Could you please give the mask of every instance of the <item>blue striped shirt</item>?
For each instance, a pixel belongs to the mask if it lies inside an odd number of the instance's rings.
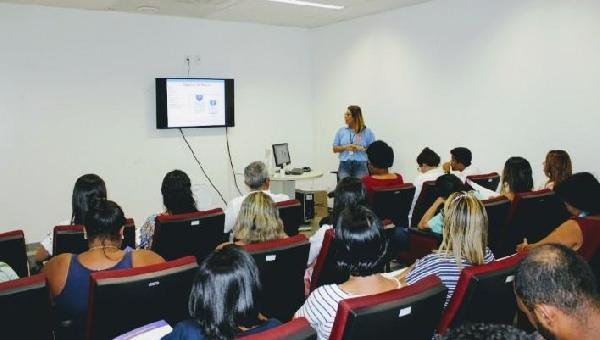
[[[415,266],[407,276],[405,281],[409,284],[412,284],[429,275],[434,274],[438,276],[442,282],[448,289],[448,294],[443,308],[445,308],[453,294],[460,276],[461,268],[459,268],[454,257],[439,253],[432,253],[416,261]],[[486,247],[486,252],[484,256],[484,263],[488,263],[494,260],[494,256],[490,249]],[[463,268],[473,266],[470,262],[464,259],[462,259]]]

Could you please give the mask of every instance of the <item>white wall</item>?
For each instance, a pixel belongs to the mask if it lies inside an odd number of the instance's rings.
[[[378,138],[388,141],[396,151],[396,168],[411,182],[416,174],[416,157],[424,146],[431,146],[444,159],[449,159],[449,150],[455,146],[466,146],[473,150],[474,162],[484,169],[501,171],[505,160],[510,156],[519,155],[531,161],[537,185],[543,184],[542,162],[547,150],[554,148],[566,149],[571,155],[576,171],[591,171],[600,176],[600,154],[597,150],[600,122],[600,1],[534,0],[439,0],[312,30],[312,73],[315,120],[315,152],[318,166],[331,169],[337,168],[337,160],[330,151],[334,133],[343,124],[342,115],[348,104],[361,104],[367,122]]]
[[[225,23],[192,19],[0,4],[0,149],[1,155],[0,232],[20,227],[24,229],[28,242],[38,241],[54,225],[69,218],[71,191],[76,178],[85,172],[95,172],[105,179],[110,197],[122,205],[126,213],[140,223],[151,213],[161,210],[160,184],[165,173],[178,167],[188,173],[197,187],[201,208],[220,203],[218,197],[204,185],[205,181],[177,130],[155,130],[154,77],[186,76],[184,56],[190,54],[202,55],[201,65],[192,65],[191,76],[235,77],[236,127],[229,129],[233,160],[236,168],[241,169],[251,160],[264,159],[265,148],[274,142],[289,141],[294,159],[301,164],[312,164],[312,117],[310,113],[309,39],[307,30],[237,23]],[[231,172],[226,155],[224,129],[198,129],[185,131],[206,169],[227,200],[234,195]]]

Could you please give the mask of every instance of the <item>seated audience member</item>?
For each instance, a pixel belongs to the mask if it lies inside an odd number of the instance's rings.
[[[472,164],[472,154],[470,150],[464,147],[456,147],[450,151],[451,155],[451,160],[443,164],[443,170],[447,173],[451,173],[455,175],[465,183],[467,176],[476,175],[480,173],[480,169]]]
[[[522,330],[514,327],[510,325],[502,324],[474,323],[467,323],[449,330],[443,335],[438,335],[433,339],[438,340],[544,340],[538,333],[528,334]]]
[[[59,223],[59,225],[80,225],[84,223],[84,218],[94,202],[98,199],[107,199],[107,192],[105,183],[97,174],[85,174],[77,179],[72,192],[72,214],[70,220]],[[36,252],[36,260],[40,262],[45,260],[53,255],[53,229],[41,242]]]
[[[236,224],[233,230],[234,243],[240,245],[257,243],[286,238],[289,236],[285,234],[283,223],[279,216],[278,210],[271,197],[263,192],[259,191],[247,195],[243,202],[239,212]]]
[[[532,169],[529,162],[522,157],[515,156],[509,158],[506,162],[502,173],[500,187],[500,194],[485,188],[473,182],[469,181],[468,183],[477,194],[480,199],[487,199],[504,195],[508,200],[513,201],[517,193],[523,193],[533,190],[533,184]]]
[[[598,339],[600,335],[600,301],[594,276],[588,264],[572,250],[562,245],[546,245],[531,251],[519,265],[516,272],[514,283],[514,288],[519,309],[524,312],[531,323],[545,339],[563,339],[567,340]]]
[[[443,204],[450,195],[456,192],[464,191],[465,187],[463,183],[459,178],[452,174],[446,174],[437,178],[435,186],[439,197],[434,202],[427,210],[418,224],[418,228],[423,229],[428,228],[435,233],[442,234],[443,224],[444,219],[443,212]]]
[[[186,213],[197,212],[196,203],[191,188],[191,183],[190,179],[186,173],[180,170],[174,170],[165,174],[161,187],[161,192],[165,209],[163,212],[150,215],[135,236],[140,238],[138,242],[139,248],[146,249],[151,249],[152,243],[155,228],[155,221],[158,216],[183,214]]]
[[[482,203],[477,199],[473,193],[458,192],[449,196],[444,205],[444,216],[443,239],[438,250],[416,261],[406,276],[406,283],[411,284],[432,274],[436,274],[448,289],[448,294],[445,303],[445,307],[453,294],[462,269],[466,267],[484,264],[494,260],[494,256],[487,246],[487,234],[488,220],[486,211]]]
[[[546,237],[538,242],[533,244],[524,243],[517,246],[518,251],[525,248],[532,248],[546,244],[550,244],[555,243],[562,244],[576,251],[586,259],[590,260],[600,246],[600,240],[594,236],[600,225],[600,184],[596,178],[591,174],[586,172],[581,172],[575,174],[561,182],[555,188],[555,192],[558,197],[563,200],[567,209],[574,217],[564,222]]]
[[[546,156],[544,163],[544,173],[548,179],[545,184],[543,188],[553,190],[556,185],[567,178],[572,175],[572,165],[571,160],[567,152],[563,150],[550,150]]]
[[[236,246],[227,246],[222,249],[215,251],[202,262],[191,289],[188,306],[191,319],[180,322],[176,325],[171,333],[161,339],[166,340],[232,339],[238,337],[257,333],[281,325],[277,319],[267,319],[258,312],[259,304],[257,300],[261,289],[259,273],[254,260],[248,253]]]
[[[418,171],[419,173],[414,180],[413,183],[415,187],[415,194],[411,205],[411,209],[409,215],[409,226],[411,217],[417,200],[422,190],[423,183],[430,181],[435,181],[439,177],[444,174],[443,170],[439,168],[440,160],[439,155],[427,147],[420,152],[416,159],[418,166]]]
[[[7,264],[4,262],[0,261],[0,283],[3,282],[12,280],[17,279],[19,278],[15,271]]]
[[[105,270],[138,267],[164,262],[160,256],[149,250],[135,250],[127,252],[120,249],[123,235],[123,227],[126,221],[122,210],[115,202],[101,199],[88,212],[84,221],[84,230],[89,242],[89,249],[78,255],[66,253],[54,257],[43,267],[42,271],[47,277],[51,295],[54,297],[58,320],[74,320],[75,332],[82,332],[87,308],[90,273]]]
[[[291,199],[286,194],[274,194],[269,191],[270,183],[269,174],[265,164],[260,161],[254,161],[244,168],[244,182],[250,188],[250,193],[234,198],[228,205],[225,211],[225,220],[224,233],[226,234],[230,232],[235,225],[240,208],[247,195],[254,192],[261,191],[270,196],[274,202],[278,202]]]
[[[367,208],[359,206],[344,209],[336,222],[335,239],[338,244],[343,245],[339,248],[338,263],[339,267],[350,274],[349,280],[341,284],[324,285],[314,290],[297,312],[295,317],[305,317],[317,332],[319,339],[324,340],[329,338],[337,311],[338,303],[342,300],[359,296],[376,294],[399,288],[401,283],[396,280],[384,277],[377,272],[382,268],[387,256],[387,243],[380,220]]]
[[[345,177],[339,181],[334,191],[333,211],[327,222],[320,227],[310,239],[310,248],[308,262],[309,267],[313,265],[321,249],[325,233],[329,229],[333,228],[333,221],[337,221],[341,212],[348,207],[364,206],[366,203],[366,192],[363,183],[359,179],[352,177]]]
[[[404,184],[402,176],[397,173],[390,173],[389,168],[394,164],[394,151],[389,145],[379,139],[369,145],[366,151],[368,159],[368,165],[369,175],[362,178],[366,191],[368,202],[372,203],[375,188],[376,189],[397,186]]]

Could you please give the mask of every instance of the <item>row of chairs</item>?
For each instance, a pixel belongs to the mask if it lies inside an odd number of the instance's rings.
[[[152,249],[169,261],[174,259],[193,254],[200,261],[205,257],[218,245],[226,240],[227,236],[223,234],[224,222],[224,212],[219,208],[211,210],[170,216],[161,216],[157,217]],[[30,273],[27,259],[25,237],[22,230],[16,230],[0,234],[0,260],[10,265],[20,277],[27,277]],[[84,237],[83,225],[61,225],[55,227],[53,231],[53,254],[70,253],[78,254],[88,249],[88,242]],[[298,234],[298,230],[303,221],[303,214],[300,200],[288,200],[276,203],[281,217],[283,221],[286,234],[293,236]],[[124,227],[124,238],[122,248],[128,247],[135,248],[136,233],[134,220],[129,218]]]
[[[558,226],[569,218],[568,212],[558,197],[550,190],[541,190],[517,194],[513,202],[502,196],[483,201],[488,217],[488,239],[489,247],[496,256],[506,256],[514,253],[516,245],[522,242],[525,237],[531,243],[539,241],[547,235]],[[409,250],[403,252],[399,256],[410,263],[428,253],[427,248],[435,249],[441,240],[439,236],[432,233],[419,231],[416,226],[424,213],[438,197],[434,181],[428,181],[423,184],[421,193],[417,199],[412,216],[410,234]],[[381,219],[389,219],[397,226],[408,226],[408,216],[416,187],[409,183],[400,186],[379,189],[375,190],[372,205],[373,210]],[[476,180],[481,181],[493,180],[489,186],[494,187],[498,175],[494,174],[477,176]],[[430,245],[423,249],[422,244]]]
[[[330,339],[362,339],[369,335],[385,339],[395,338],[401,333],[412,339],[429,339],[436,328],[439,333],[466,322],[484,322],[511,323],[516,313],[512,283],[515,268],[523,255],[518,254],[492,263],[463,270],[454,295],[445,311],[443,307],[447,290],[436,276],[431,276],[411,286],[376,295],[354,298],[341,302]],[[91,275],[88,312],[86,320],[87,339],[108,339],[148,323],[162,319],[173,325],[187,317],[187,299],[198,264],[193,256],[146,267],[99,272]],[[258,264],[264,286],[265,314],[287,321],[303,302],[302,275],[308,252],[308,244],[305,236],[300,235],[284,240],[273,241],[246,247]],[[6,334],[18,334],[24,338],[51,338],[53,326],[48,290],[45,278],[41,273],[33,276],[0,284],[0,307],[6,317],[0,321]],[[272,330],[273,334],[287,334],[292,329],[299,332],[299,339],[314,338],[314,334],[300,319]],[[25,320],[35,320],[36,327],[23,327]],[[320,257],[330,254],[328,247],[324,245]],[[268,334],[261,333],[261,338],[269,340]],[[333,230],[327,232],[330,238]],[[294,292],[299,293],[297,297],[293,297]]]

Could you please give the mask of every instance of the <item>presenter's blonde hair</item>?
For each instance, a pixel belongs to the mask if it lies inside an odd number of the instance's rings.
[[[444,210],[443,240],[437,252],[443,254],[454,257],[459,268],[462,268],[462,260],[466,260],[473,265],[478,265],[483,264],[487,245],[488,231],[488,217],[485,209],[481,201],[476,198],[474,194],[462,191],[454,193],[445,201]]]
[[[366,127],[360,106],[354,105],[350,105],[347,109],[350,113],[353,118],[355,123],[355,127],[354,129],[356,133],[359,133],[363,131]]]
[[[279,216],[278,209],[270,196],[261,191],[257,191],[248,195],[244,200],[241,207],[233,233],[235,239],[247,244],[263,242],[287,237],[284,231],[283,224]]]

